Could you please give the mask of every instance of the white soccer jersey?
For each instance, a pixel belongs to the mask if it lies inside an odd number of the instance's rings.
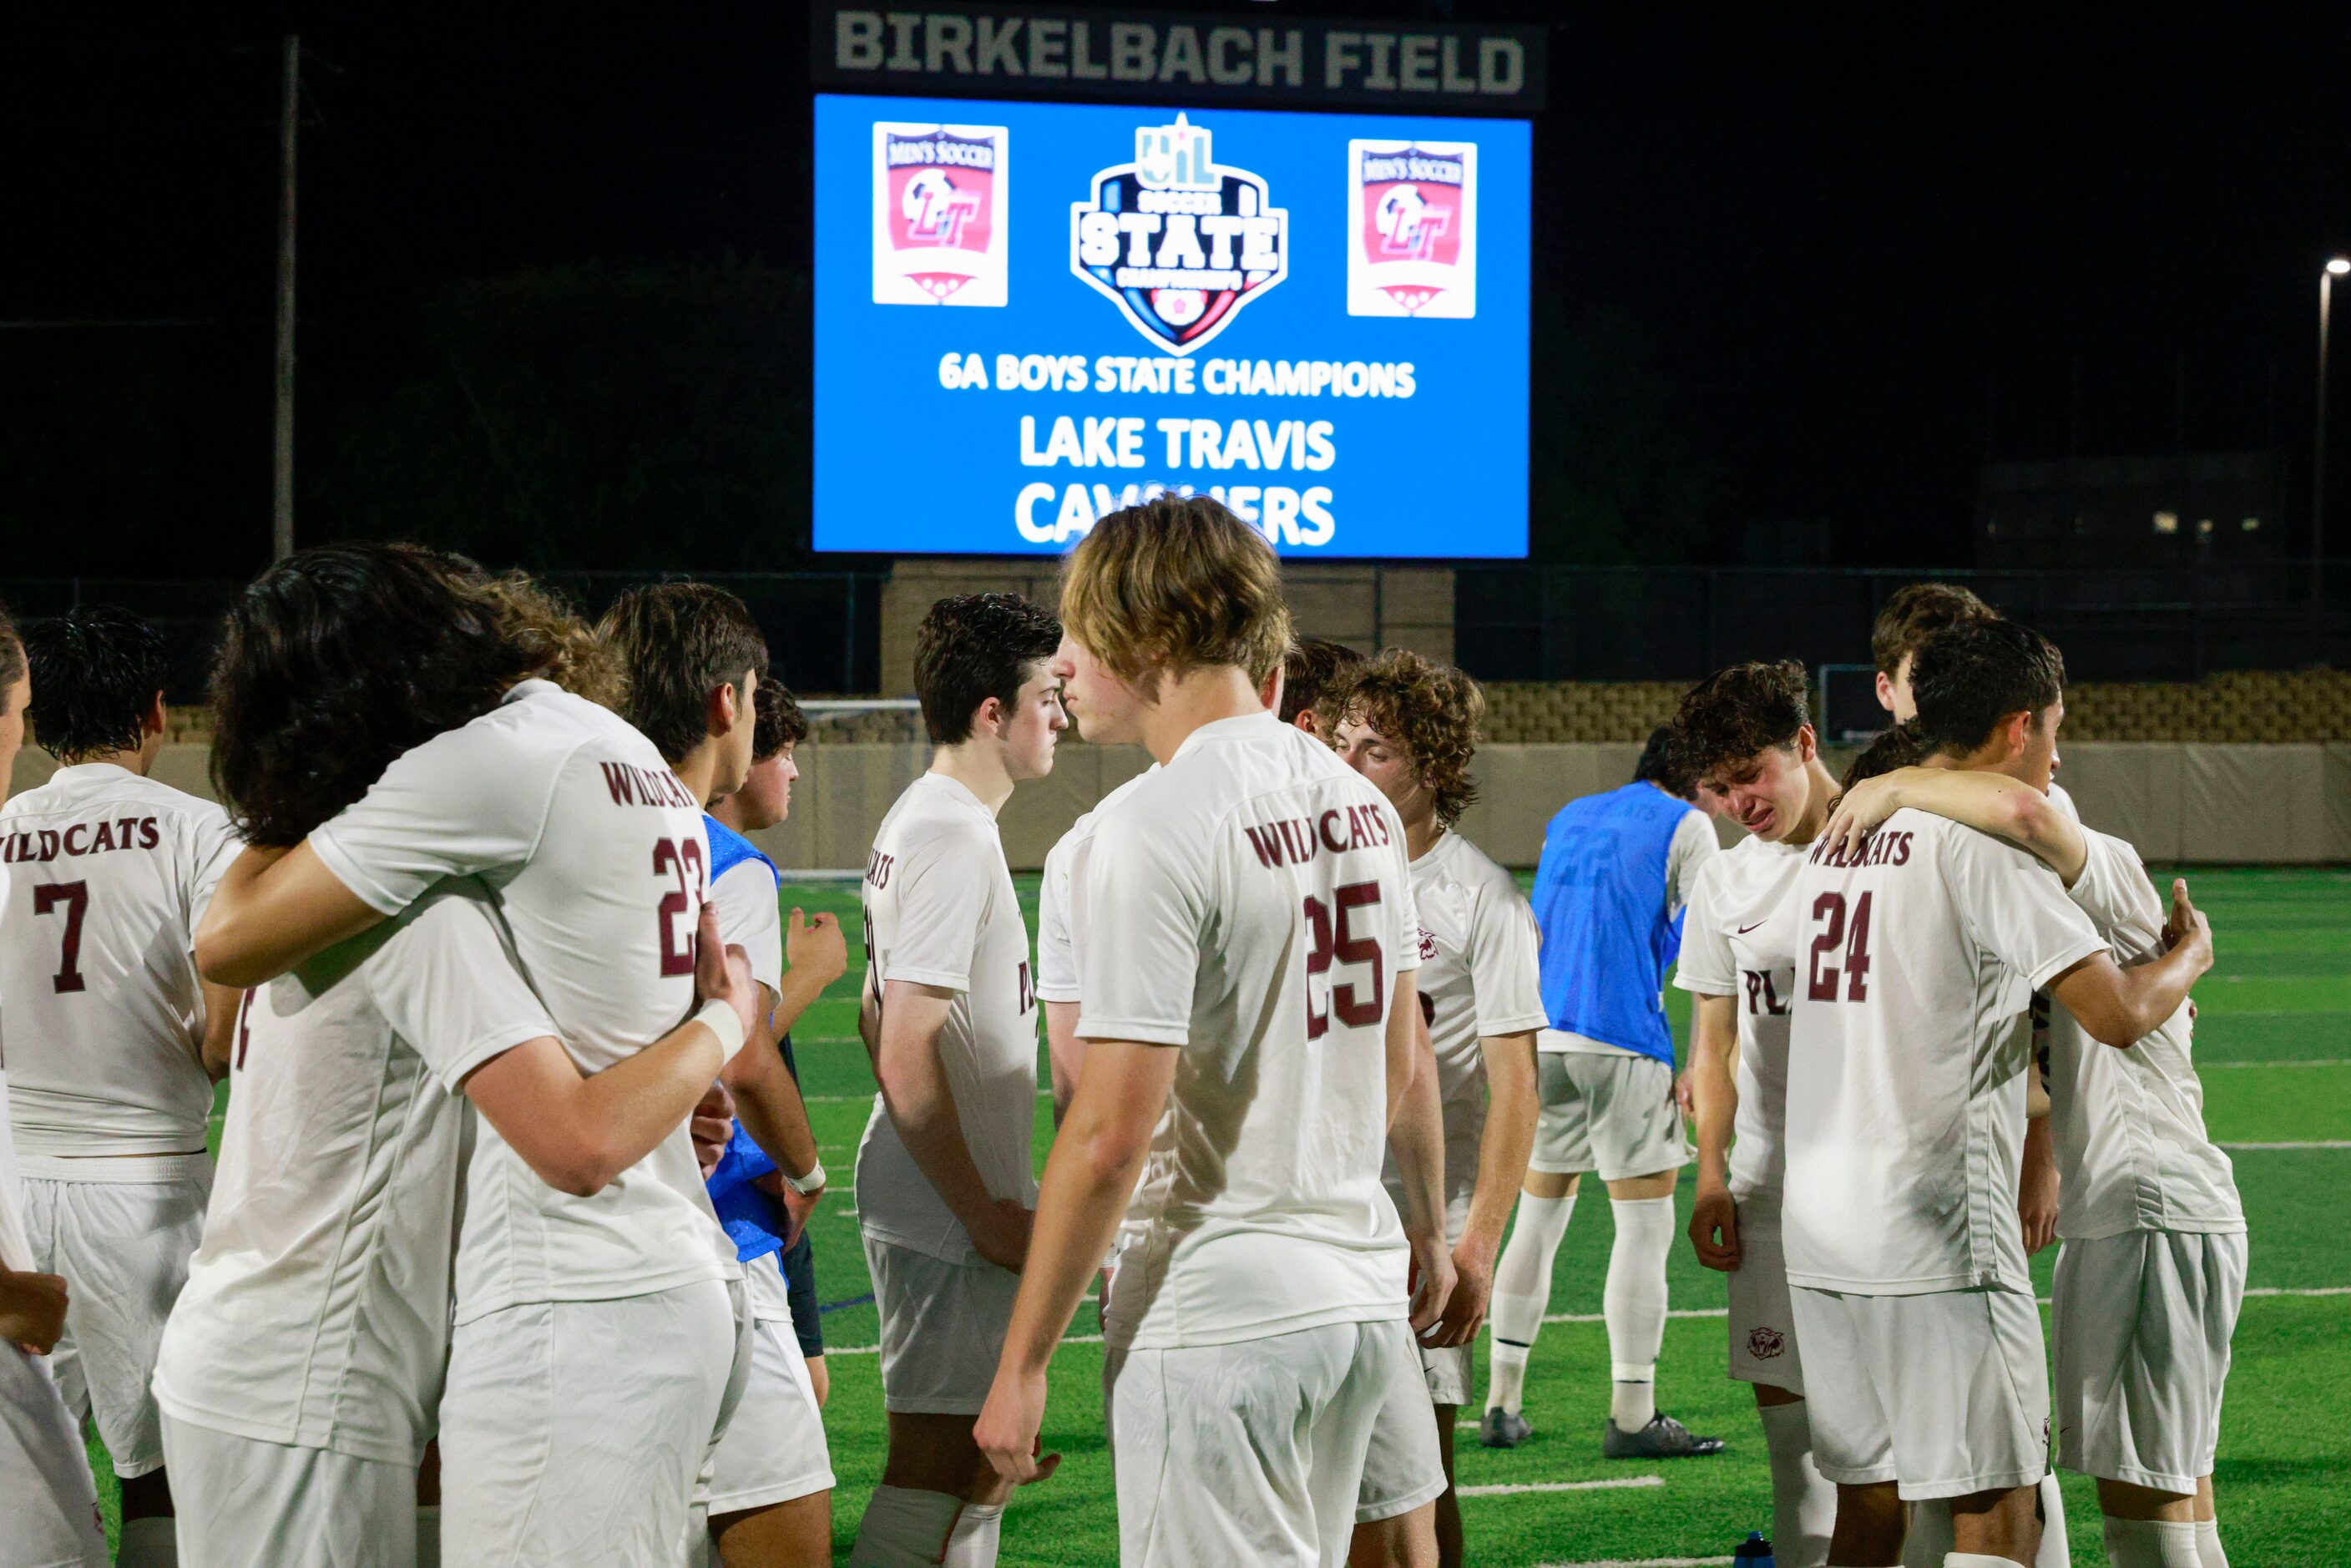
[[[1466,1201],[1475,1191],[1488,1101],[1481,1039],[1539,1030],[1548,1023],[1540,991],[1538,933],[1531,909],[1510,874],[1459,833],[1447,831],[1410,866],[1418,925],[1418,997],[1435,1051],[1445,1135],[1445,1186],[1449,1207]],[[1402,1190],[1390,1161],[1391,1197]]]
[[[1043,866],[1040,886],[1037,946],[1037,994],[1040,1000],[1059,1003],[1080,1001],[1081,996],[1074,936],[1071,917],[1071,893],[1074,868],[1084,846],[1090,842],[1101,813],[1123,798],[1158,769],[1155,762],[1149,768],[1119,785],[1097,802],[1094,809],[1080,816],[1049,852]]]
[[[478,875],[490,889],[528,976],[582,1073],[595,1074],[663,1038],[695,1009],[695,936],[709,861],[701,808],[647,739],[614,714],[541,679],[519,683],[496,708],[400,757],[360,800],[314,832],[308,841],[326,867],[373,909],[392,915],[444,876]],[[491,1220],[518,1243],[490,1273],[460,1270],[480,1290],[468,1312],[523,1301],[604,1299],[647,1294],[701,1280],[740,1278],[732,1246],[715,1218],[684,1122],[645,1158],[584,1201],[555,1191],[513,1159],[497,1212],[469,1214],[469,1226]],[[492,1202],[477,1182],[468,1201]]]
[[[1420,967],[1418,925],[1401,825],[1389,803],[1319,741],[1259,713],[1217,721],[1195,730],[1160,773],[1102,815],[1073,889],[1082,992],[1080,1037],[1180,1048],[1184,1056],[1131,1210],[1104,1333],[1114,1348],[1165,1349],[1258,1339],[1329,1324],[1404,1318],[1408,1249],[1381,1177],[1386,1142],[1385,1032],[1395,974]]]
[[[1984,1287],[2031,1289],[2014,1209],[2031,1050],[2030,993],[2105,946],[2044,864],[2013,846],[1936,816],[1905,809],[1890,817],[1849,857],[1818,841],[1807,852],[1791,897],[1757,934],[1771,958],[1795,965],[1788,1074],[1783,1237],[1790,1283],[1823,1291],[1886,1296]]]
[[[469,1111],[447,1088],[497,1054],[556,1029],[519,973],[486,896],[476,885],[451,883],[392,920],[315,956],[295,972],[248,993],[235,1039],[222,1154],[201,1246],[164,1333],[154,1381],[158,1402],[172,1419],[244,1437],[396,1464],[415,1464],[433,1431],[448,1346],[452,1269]],[[467,1209],[468,1234],[483,1218]]]
[[[713,881],[711,891],[722,944],[745,947],[754,980],[779,995],[783,970],[783,952],[777,876],[767,861],[747,856]],[[764,1322],[790,1321],[789,1291],[774,1252],[744,1265],[747,1289],[755,1318]]]
[[[928,772],[910,785],[886,815],[873,842],[862,894],[869,971],[876,995],[889,980],[925,984],[956,993],[935,1045],[968,1150],[990,1197],[1035,1207],[1037,1189],[1030,1152],[1037,1096],[1036,995],[1027,932],[993,814],[966,786],[942,774]],[[956,1263],[976,1258],[967,1232],[905,1148],[878,1094],[857,1156],[856,1192],[860,1227],[868,1237]]]
[[[723,944],[744,946],[754,980],[779,995],[784,966],[781,918],[776,874],[765,861],[747,857],[731,867],[711,883],[710,900],[714,904]]]
[[[1806,857],[1804,848],[1749,837],[1708,862],[1699,873],[1687,909],[1675,984],[1695,994],[1732,998],[1738,1029],[1737,1106],[1728,1167],[1728,1187],[1738,1203],[1776,1212],[1784,1182],[1788,1048],[1795,968],[1790,958],[1769,951],[1763,927],[1787,900]]]
[[[2247,1229],[2229,1157],[2209,1139],[2202,1116],[2202,1089],[2192,1062],[2190,1009],[2184,1004],[2169,1019],[2126,1051],[2106,1046],[2086,1034],[2062,1006],[2052,1007],[2048,1035],[2052,1132],[2061,1176],[2058,1231],[2066,1240],[2093,1240],[2133,1230],[2236,1232]],[[2126,966],[2159,956],[2167,908],[2131,844],[2085,828],[2089,856],[2070,894],[2107,942],[2115,959]]]
[[[21,1272],[31,1269],[35,1254],[25,1225],[21,1182],[16,1167],[11,1127],[12,1099],[5,1069],[9,994],[0,980],[0,1267]],[[0,864],[0,901],[5,901],[13,879],[5,864]]]
[[[225,866],[241,847],[222,808],[110,763],[60,768],[48,782],[0,806],[0,859],[15,866],[14,890],[0,906],[0,986],[12,1004],[10,1070],[16,1142],[27,1156],[188,1154],[203,1148],[214,1091],[201,1061],[204,1003],[193,957],[193,933]]]

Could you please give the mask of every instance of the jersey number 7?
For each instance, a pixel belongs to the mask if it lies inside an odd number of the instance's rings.
[[[52,982],[56,993],[84,992],[86,982],[78,968],[78,957],[89,899],[86,881],[37,885],[32,891],[32,911],[36,916],[52,913],[57,904],[65,904],[65,924],[61,945],[61,965]]]

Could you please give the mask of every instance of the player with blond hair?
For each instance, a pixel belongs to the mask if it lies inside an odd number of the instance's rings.
[[[1500,1244],[1533,1143],[1539,1105],[1534,1034],[1547,1024],[1538,982],[1538,937],[1531,910],[1511,876],[1457,830],[1461,814],[1478,794],[1468,772],[1486,702],[1469,676],[1405,650],[1390,650],[1349,670],[1322,699],[1317,718],[1343,761],[1380,789],[1402,819],[1413,881],[1422,965],[1416,977],[1424,1023],[1431,1038],[1442,1118],[1446,1223],[1457,1279],[1442,1321],[1420,1346],[1447,1484],[1434,1506],[1439,1563],[1452,1568],[1464,1561],[1462,1524],[1453,1485],[1455,1418],[1471,1394],[1471,1343],[1484,1321]],[[1366,1474],[1366,1498],[1398,1490],[1385,1483],[1386,1446],[1376,1437]],[[1358,1562],[1392,1522],[1358,1510]],[[1389,1187],[1401,1207],[1408,1198],[1392,1157]],[[1391,1541],[1386,1560],[1405,1561]]]
[[[1095,740],[1140,740],[1162,768],[1102,816],[1072,883],[1086,1063],[1046,1168],[1035,1230],[999,1364],[974,1436],[1008,1481],[1039,1480],[1059,1461],[1039,1453],[1050,1354],[1134,1199],[1105,1320],[1105,1393],[1117,1474],[1123,1563],[1136,1565],[1236,1562],[1334,1565],[1345,1560],[1373,1430],[1416,1411],[1427,1497],[1443,1489],[1433,1420],[1411,1333],[1438,1321],[1452,1275],[1437,1188],[1414,1193],[1410,1242],[1380,1181],[1384,1147],[1416,1048],[1418,940],[1401,821],[1386,801],[1321,745],[1266,712],[1256,680],[1289,643],[1276,559],[1265,538],[1211,499],[1168,497],[1103,518],[1069,558],[1061,608],[1077,653],[1067,693]],[[1407,1292],[1413,1262],[1424,1285],[1416,1310]]]

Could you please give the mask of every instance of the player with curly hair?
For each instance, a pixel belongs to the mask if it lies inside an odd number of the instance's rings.
[[[1417,911],[1421,1013],[1433,1044],[1443,1127],[1447,1240],[1453,1249],[1457,1283],[1439,1324],[1421,1340],[1421,1357],[1435,1413],[1447,1487],[1434,1505],[1439,1563],[1452,1568],[1464,1561],[1462,1522],[1453,1484],[1457,1412],[1470,1399],[1472,1343],[1488,1309],[1498,1253],[1533,1144],[1538,1109],[1535,1034],[1547,1023],[1538,983],[1537,934],[1530,909],[1512,877],[1457,830],[1478,791],[1469,773],[1485,706],[1482,691],[1468,675],[1407,651],[1391,650],[1349,669],[1316,705],[1320,733],[1331,737],[1342,759],[1381,790],[1402,819]],[[1402,1561],[1394,1545],[1371,1540],[1394,1534],[1393,1520],[1365,1519],[1360,1505],[1354,1561]],[[1365,1500],[1393,1490],[1380,1474],[1384,1448],[1376,1436],[1366,1465]],[[1404,1199],[1393,1156],[1387,1172],[1393,1196]]]
[[[748,1364],[741,1269],[705,1194],[684,1117],[752,1028],[756,990],[729,967],[702,893],[708,855],[698,803],[644,734],[544,675],[573,671],[615,691],[601,644],[537,592],[410,546],[348,545],[303,552],[270,570],[237,600],[216,676],[219,779],[256,846],[225,873],[196,942],[208,978],[254,988],[241,1027],[218,1190],[157,1371],[168,1453],[208,1511],[180,1497],[182,1561],[197,1564],[305,1560],[328,1544],[338,1562],[392,1564],[412,1537],[413,1468],[438,1397],[444,1551],[456,1562],[674,1561],[684,1551],[695,1479]],[[480,1114],[471,1162],[460,1162],[462,1093]],[[454,1314],[416,1308],[454,1294]]]
[[[1751,1385],[1771,1471],[1775,1560],[1801,1568],[1824,1563],[1837,1506],[1835,1490],[1817,1471],[1805,1406],[1802,1353],[1795,1335],[1780,1236],[1788,1023],[1795,967],[1767,963],[1755,946],[1755,931],[1782,902],[1837,798],[1838,787],[1820,758],[1802,667],[1792,662],[1738,664],[1710,674],[1683,696],[1673,719],[1684,763],[1749,835],[1701,868],[1690,895],[1675,983],[1694,997],[1689,1083],[1699,1172],[1688,1232],[1700,1264],[1728,1273],[1729,1376]]]

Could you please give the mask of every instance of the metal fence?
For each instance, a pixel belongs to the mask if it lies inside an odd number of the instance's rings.
[[[2061,645],[2074,680],[2191,680],[2218,670],[2351,664],[2351,561],[2332,561],[2315,580],[2308,564],[2229,564],[2206,570],[2060,570],[1930,573],[1909,570],[1548,567],[1521,563],[1462,565],[1455,570],[1455,660],[1482,680],[1621,681],[1693,678],[1734,659],[1796,657],[1809,667],[1865,659],[1874,614],[1894,590],[1929,576],[1970,586],[1999,609],[2043,631]],[[883,570],[702,575],[742,596],[766,632],[777,672],[797,693],[864,695],[879,690]],[[80,602],[116,602],[159,622],[173,640],[172,699],[199,700],[216,643],[219,621],[240,585],[229,580],[0,579],[0,597],[20,618],[54,614]],[[554,572],[544,576],[595,615],[627,586],[658,578],[628,572]]]
[[[2073,679],[2109,681],[2192,680],[2220,670],[2343,665],[2351,653],[2351,562],[2329,561],[2318,580],[2308,564],[2224,564],[2203,570],[2034,570],[1959,572],[1859,569],[1543,567],[1527,564],[1462,566],[1456,573],[1456,660],[1479,679],[1574,681],[1693,678],[1738,659],[1794,657],[1810,667],[1867,658],[1872,621],[1886,599],[1902,585],[1931,578],[1969,586],[2000,610],[2041,630],[2062,647]]]

